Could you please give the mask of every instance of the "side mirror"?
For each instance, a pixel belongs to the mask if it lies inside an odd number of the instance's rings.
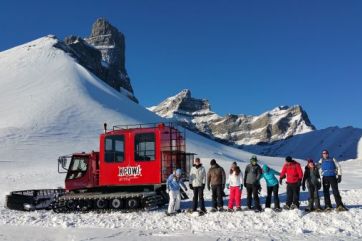
[[[60,167],[59,169],[60,165],[62,169],[66,171],[68,170],[67,161],[67,156],[60,156],[58,159],[58,173],[64,173],[64,171],[60,170]]]

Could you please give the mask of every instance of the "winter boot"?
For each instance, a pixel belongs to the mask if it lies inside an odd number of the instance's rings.
[[[327,212],[332,211],[333,210],[332,206],[326,206],[324,210]]]
[[[291,208],[289,205],[285,205],[284,204],[283,209],[288,210],[292,209]]]
[[[237,207],[236,210],[237,211],[242,211],[242,208],[241,207]]]
[[[343,205],[339,205],[336,209],[337,212],[344,211],[348,211],[348,209]]]
[[[213,208],[209,211],[212,212],[216,212],[218,210],[215,208]]]
[[[218,210],[220,212],[222,212],[226,210],[222,207],[219,207]]]
[[[229,208],[228,207],[227,212],[233,212],[235,211],[231,208]]]

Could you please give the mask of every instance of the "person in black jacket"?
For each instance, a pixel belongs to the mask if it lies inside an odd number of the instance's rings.
[[[319,195],[318,191],[321,187],[321,183],[319,171],[317,166],[315,165],[313,160],[309,159],[305,168],[302,184],[302,188],[304,192],[306,189],[306,184],[305,186],[306,182],[307,184],[309,194],[308,207],[304,210],[309,211],[320,211],[322,210],[320,204]]]
[[[259,191],[261,188],[259,180],[261,176],[262,172],[262,171],[261,167],[257,164],[258,161],[256,156],[252,156],[250,160],[250,164],[247,165],[245,171],[244,180],[244,184],[246,188],[247,192],[247,209],[251,209],[252,196],[253,196],[254,202],[254,210],[258,212],[262,210],[260,205],[259,196]]]

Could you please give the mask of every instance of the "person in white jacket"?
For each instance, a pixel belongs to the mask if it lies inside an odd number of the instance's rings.
[[[189,186],[193,191],[193,201],[192,210],[193,212],[197,211],[197,207],[199,203],[199,205],[201,212],[206,212],[206,210],[204,200],[204,192],[206,180],[206,172],[204,167],[203,167],[199,158],[196,158],[193,167],[191,168],[189,182]]]
[[[241,197],[243,185],[243,176],[239,166],[237,166],[235,161],[231,167],[230,172],[226,186],[230,191],[229,196],[228,211],[232,212],[233,211],[234,211],[233,207],[235,202],[236,209],[237,211],[241,211]]]

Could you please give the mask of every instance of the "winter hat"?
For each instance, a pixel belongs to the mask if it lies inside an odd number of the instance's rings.
[[[307,162],[308,167],[310,163],[311,165],[311,162],[314,166],[315,165],[314,161],[312,159],[308,159]]]
[[[252,162],[256,162],[254,163],[258,162],[258,160],[256,156],[254,154],[250,159],[251,164]]]
[[[293,161],[291,156],[287,156],[285,160],[288,162],[292,162]]]
[[[269,170],[269,168],[265,163],[262,168],[263,170],[263,172],[268,172]]]
[[[216,161],[217,160],[213,159],[210,161],[210,165],[216,165]]]
[[[177,177],[178,176],[181,176],[182,172],[182,170],[181,169],[177,169],[175,173]]]

